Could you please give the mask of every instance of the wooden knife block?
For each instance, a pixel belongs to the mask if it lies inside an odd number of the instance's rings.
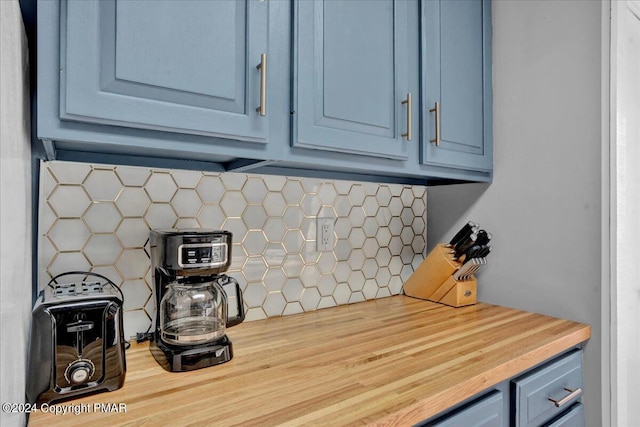
[[[465,281],[456,281],[453,277],[454,272],[463,264],[453,260],[453,255],[448,253],[452,250],[444,244],[440,244],[431,251],[427,257],[404,284],[403,288],[406,295],[413,297],[440,303],[455,307],[476,304],[477,284],[475,277]]]

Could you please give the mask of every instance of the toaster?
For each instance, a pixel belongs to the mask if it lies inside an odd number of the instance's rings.
[[[33,309],[28,362],[26,399],[31,403],[54,403],[83,395],[106,391],[111,391],[121,388],[124,382],[126,369],[122,308],[122,294],[117,292],[111,285],[94,282],[75,283],[49,286],[39,294]]]

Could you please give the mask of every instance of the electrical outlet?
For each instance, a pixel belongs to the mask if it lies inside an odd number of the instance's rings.
[[[318,217],[316,225],[317,227],[317,234],[316,247],[318,252],[332,251],[334,247],[334,218]]]

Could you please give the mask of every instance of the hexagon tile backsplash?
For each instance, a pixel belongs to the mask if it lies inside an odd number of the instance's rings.
[[[41,169],[39,243],[40,288],[56,274],[73,270],[92,271],[105,275],[121,287],[125,296],[125,333],[128,337],[147,330],[155,312],[147,241],[150,228],[201,228],[226,229],[233,233],[233,258],[229,273],[239,281],[243,289],[248,321],[284,315],[393,295],[401,292],[402,283],[424,259],[426,234],[426,187],[234,173],[217,173],[87,164],[56,161],[43,163]],[[335,245],[332,252],[316,252],[316,217],[334,217]]]

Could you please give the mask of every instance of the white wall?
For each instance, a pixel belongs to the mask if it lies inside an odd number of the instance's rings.
[[[640,418],[640,408],[637,403],[640,398],[640,317],[640,283],[637,279],[640,275],[640,249],[637,243],[640,238],[640,133],[640,1],[636,0],[615,1],[612,5],[612,103],[612,157],[615,161],[612,176],[613,189],[612,212],[613,225],[611,233],[614,237],[612,264],[615,268],[612,282],[613,320],[616,332],[612,334],[613,364],[612,376],[614,383],[612,389],[612,425],[626,426],[636,424]]]
[[[454,231],[469,219],[478,222],[494,235],[490,265],[478,275],[479,300],[589,323],[592,328],[592,337],[585,349],[585,405],[587,426],[601,426],[601,205],[601,124],[602,4],[597,1],[540,1],[493,1],[493,20],[494,148],[495,176],[492,185],[475,184],[428,188],[428,248],[451,237]]]
[[[31,182],[29,88],[27,44],[18,0],[0,0],[0,7],[0,125],[0,319],[0,402],[24,402],[27,351],[31,306]],[[0,426],[24,425],[25,421],[23,414],[13,414],[2,411],[0,415]]]

